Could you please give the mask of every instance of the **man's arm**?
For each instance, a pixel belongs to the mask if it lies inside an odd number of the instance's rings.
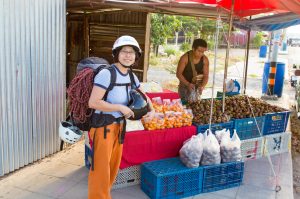
[[[188,61],[187,56],[187,54],[185,54],[181,56],[179,61],[178,64],[177,68],[176,75],[180,82],[181,82],[185,85],[188,86],[190,82],[187,81],[183,75],[183,72],[185,68]]]
[[[176,76],[179,80],[181,82],[190,89],[190,90],[194,88],[194,85],[186,80],[184,76],[183,77],[183,72],[188,62],[188,55],[187,53],[183,55],[182,55],[180,59],[177,67]]]

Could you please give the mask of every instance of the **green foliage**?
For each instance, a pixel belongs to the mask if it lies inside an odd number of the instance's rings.
[[[182,43],[180,47],[180,50],[184,52],[186,52],[190,50],[191,50],[191,44],[189,43]]]
[[[167,52],[167,56],[174,55],[176,54],[176,49],[175,49],[171,47],[166,47],[164,51],[166,54]]]
[[[195,17],[185,16],[180,16],[161,14],[151,14],[151,43],[153,47],[155,53],[157,56],[157,50],[159,45],[163,45],[168,38],[174,38],[176,32],[184,32],[185,40],[183,45],[181,48],[182,51],[187,51],[191,49],[191,45],[194,39],[201,38],[207,41],[209,46],[209,49],[213,49],[213,36],[216,31],[216,21],[211,19]],[[227,33],[228,25],[224,23],[221,30],[219,36],[221,41],[223,33]]]
[[[181,25],[180,21],[176,18],[177,17],[172,15],[158,14],[151,14],[151,43],[155,45],[162,45],[166,39],[167,38],[173,36],[175,31],[177,31],[181,29],[180,27]]]
[[[257,32],[257,33],[253,39],[253,44],[255,48],[259,48],[263,43],[263,38],[264,40],[263,33],[261,32]]]
[[[152,55],[151,55],[149,60],[149,64],[152,66],[157,66],[159,63],[159,58]]]
[[[214,48],[214,42],[215,44],[214,40],[209,40],[207,41],[208,47],[209,50],[213,50]]]

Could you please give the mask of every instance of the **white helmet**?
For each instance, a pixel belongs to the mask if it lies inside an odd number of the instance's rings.
[[[137,50],[139,54],[140,57],[142,52],[142,51],[137,41],[134,37],[126,35],[119,37],[115,42],[112,49],[113,53],[114,56],[114,50],[115,50],[120,47],[123,46],[131,46],[135,47],[136,51]]]
[[[83,134],[81,130],[77,127],[72,124],[71,122],[67,121],[63,121],[60,123],[59,130],[59,135],[62,140],[68,143],[73,144],[79,140],[82,136]]]

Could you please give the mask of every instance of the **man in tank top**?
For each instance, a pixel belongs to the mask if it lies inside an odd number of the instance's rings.
[[[207,49],[207,42],[202,39],[197,39],[193,41],[192,50],[187,52],[183,55],[181,57],[178,64],[177,69],[176,75],[180,82],[178,88],[178,92],[182,100],[187,101],[190,99],[191,94],[193,90],[198,92],[197,93],[201,95],[203,90],[206,85],[208,81],[209,69],[209,61],[207,57],[203,54]]]

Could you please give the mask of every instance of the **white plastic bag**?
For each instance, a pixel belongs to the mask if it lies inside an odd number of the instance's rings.
[[[190,102],[195,102],[201,100],[201,95],[198,90],[199,89],[192,89],[192,91],[191,91],[189,96],[188,99]]]
[[[183,163],[186,166],[190,168],[194,168],[199,167],[199,163],[202,155],[203,149],[203,135],[201,134],[197,134],[199,135],[194,135],[189,139],[185,141],[182,147],[179,152],[180,158]]]
[[[215,131],[215,135],[220,145],[223,136],[228,136],[230,139],[230,132],[228,129],[227,131],[225,127],[224,129],[217,131],[219,130]]]
[[[220,151],[220,146],[214,134],[208,129],[207,129],[204,136],[205,137],[204,141],[203,152],[201,160],[201,165],[207,165],[220,164],[221,160]]]
[[[241,142],[236,132],[236,130],[234,130],[234,133],[231,139],[227,136],[223,136],[221,142],[220,146],[222,162],[228,162],[241,161],[242,158],[241,153]]]

